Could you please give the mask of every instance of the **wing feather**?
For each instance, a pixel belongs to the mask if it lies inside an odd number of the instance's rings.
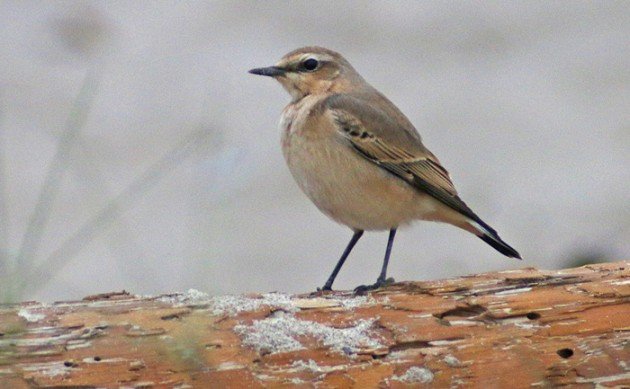
[[[376,104],[370,104],[359,96],[343,95],[331,95],[324,103],[334,119],[340,137],[348,142],[352,149],[369,161],[397,176],[418,190],[427,193],[458,212],[476,221],[481,220],[459,197],[448,172],[434,155],[423,145],[420,137],[415,129],[405,117],[388,100],[384,101],[392,106],[387,109],[394,109],[402,117],[397,117],[375,107]]]

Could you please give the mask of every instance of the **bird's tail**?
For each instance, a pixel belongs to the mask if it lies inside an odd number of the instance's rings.
[[[521,259],[520,255],[516,250],[501,239],[496,231],[491,227],[480,219],[475,220],[470,220],[469,224],[473,227],[475,235],[476,235],[485,242],[504,255],[508,257],[516,258]]]

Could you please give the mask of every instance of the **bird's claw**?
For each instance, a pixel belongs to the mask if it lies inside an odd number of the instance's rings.
[[[329,287],[318,287],[317,286],[316,291],[310,293],[309,297],[319,297],[327,293],[333,292],[331,291],[333,290]]]
[[[365,295],[367,292],[391,285],[395,282],[394,278],[389,277],[391,278],[383,279],[379,278],[376,283],[369,285],[361,285],[357,287],[353,290],[356,295]]]

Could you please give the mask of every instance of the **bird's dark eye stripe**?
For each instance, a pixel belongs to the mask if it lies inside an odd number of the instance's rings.
[[[309,58],[304,61],[303,60],[302,66],[305,70],[310,71],[312,71],[316,69],[319,65],[319,61],[313,58]]]

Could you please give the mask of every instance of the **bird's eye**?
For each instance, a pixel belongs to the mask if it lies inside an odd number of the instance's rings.
[[[316,69],[319,65],[319,63],[316,59],[312,58],[308,58],[302,64],[304,69],[308,71],[312,71]]]

